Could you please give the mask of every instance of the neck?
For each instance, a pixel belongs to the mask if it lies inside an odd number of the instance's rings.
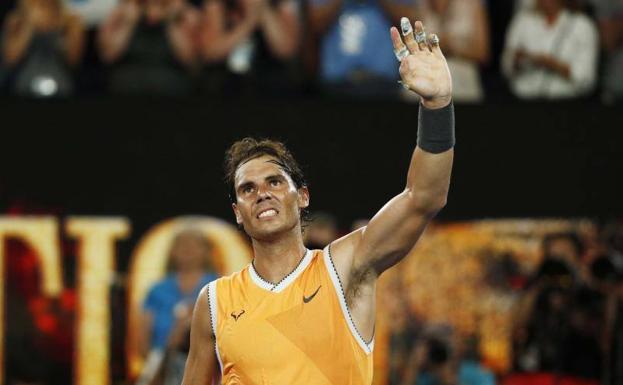
[[[177,273],[177,280],[180,287],[183,292],[187,292],[193,290],[197,284],[199,280],[202,275],[202,271],[194,268],[190,268],[188,269],[180,269]]]
[[[254,254],[254,266],[258,274],[265,279],[273,283],[277,283],[294,270],[306,252],[300,229],[297,225],[292,233],[274,240],[268,241],[253,239],[252,243]]]
[[[202,270],[195,268],[190,268],[186,269],[182,269],[178,270],[177,275],[178,279],[184,281],[189,281],[198,280],[201,275],[203,274]]]
[[[559,16],[562,12],[562,10],[561,8],[557,8],[559,9],[552,10],[548,12],[545,12],[545,18],[548,24],[551,25],[555,23]]]

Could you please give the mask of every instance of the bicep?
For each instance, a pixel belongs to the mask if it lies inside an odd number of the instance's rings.
[[[405,190],[391,200],[374,216],[366,227],[361,232],[360,239],[355,250],[355,264],[368,264],[379,274],[394,265],[407,255],[415,245],[432,217],[431,213],[414,210],[412,201],[418,199],[411,190]]]
[[[352,273],[357,271],[367,276],[371,273],[376,276],[397,263],[409,253],[416,243],[432,216],[430,214],[418,213],[413,210],[411,199],[413,199],[409,190],[405,190],[387,203],[370,221],[368,225],[355,231],[332,243],[331,252],[335,266],[345,286],[349,286],[349,280]]]
[[[190,348],[183,378],[182,385],[205,385],[210,384],[215,370],[214,338],[212,331],[212,327],[207,290],[207,285],[201,292],[196,302],[193,312],[191,327]]]
[[[219,37],[223,33],[224,27],[224,7],[219,1],[208,1],[204,6],[202,14],[202,22],[200,27],[201,31],[201,41],[205,44],[209,44]]]

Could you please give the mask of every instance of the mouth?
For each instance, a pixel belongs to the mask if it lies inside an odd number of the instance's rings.
[[[256,216],[258,220],[259,219],[264,219],[271,218],[277,216],[279,212],[275,209],[273,208],[269,208],[259,212],[260,213]]]

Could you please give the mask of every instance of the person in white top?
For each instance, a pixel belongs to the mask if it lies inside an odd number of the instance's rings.
[[[592,21],[585,15],[572,12],[565,8],[565,0],[537,0],[535,10],[522,12],[516,15],[510,25],[502,58],[502,68],[504,75],[508,78],[513,93],[518,97],[524,99],[565,99],[581,97],[591,92],[596,84],[599,46],[597,29]]]
[[[484,97],[479,70],[479,66],[487,63],[490,55],[489,28],[487,13],[481,0],[426,0],[422,2],[420,11],[423,22],[432,30],[437,31],[443,43],[443,48],[452,77],[453,83],[454,100],[458,102],[480,102]]]

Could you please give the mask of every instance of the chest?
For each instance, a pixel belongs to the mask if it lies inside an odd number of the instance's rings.
[[[568,50],[568,48],[573,48],[574,32],[573,20],[567,17],[562,17],[553,24],[549,24],[542,18],[536,18],[525,24],[524,30],[522,33],[523,46],[533,52],[547,53],[551,55],[558,56]]]
[[[228,304],[219,306],[219,326],[217,334],[217,344],[224,364],[232,364],[241,369],[248,368],[261,368],[270,373],[283,367],[284,363],[293,362],[305,362],[305,357],[316,356],[335,348],[336,334],[340,332],[340,320],[337,313],[329,284],[318,277],[308,276],[298,280],[290,287],[278,293],[252,290],[248,293],[241,293]]]

